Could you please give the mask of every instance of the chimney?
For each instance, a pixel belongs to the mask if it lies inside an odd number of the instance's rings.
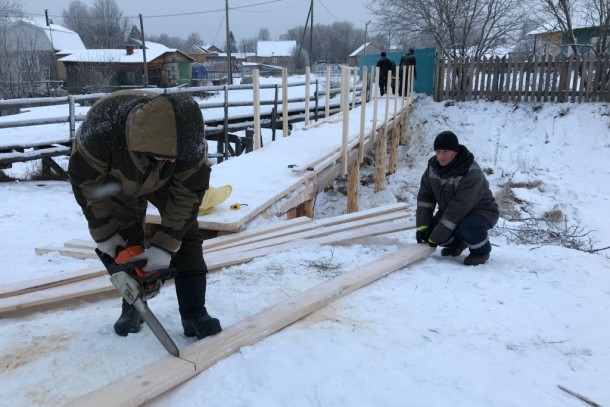
[[[128,45],[124,46],[126,47],[126,54],[128,55],[132,55],[134,51],[134,46],[132,45]]]

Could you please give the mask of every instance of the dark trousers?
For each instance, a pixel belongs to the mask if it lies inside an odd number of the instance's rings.
[[[492,227],[484,216],[477,214],[469,214],[460,221],[453,235],[456,242],[463,240],[469,245],[470,253],[479,255],[482,254],[489,254],[491,251],[491,245],[488,236],[488,232]]]
[[[183,236],[180,248],[172,257],[170,266],[177,270],[177,275],[175,279],[175,284],[180,313],[183,319],[202,314],[205,310],[206,276],[208,270],[203,257],[202,245],[203,239],[198,228],[198,223],[196,218],[189,220],[189,225]],[[167,202],[168,192],[165,188],[147,196],[134,198],[128,197],[113,198],[113,214],[122,226],[119,231],[122,237],[126,239],[128,245],[138,245],[145,246],[146,237],[152,237],[160,225],[151,225],[145,229],[145,216],[148,202],[152,203],[162,214]]]
[[[484,216],[472,213],[465,216],[458,224],[452,235],[453,240],[446,246],[455,247],[465,244],[469,247],[470,253],[479,255],[482,254],[489,254],[491,251],[491,243],[489,242],[488,233],[492,226]],[[435,215],[431,231],[436,224],[441,219]]]

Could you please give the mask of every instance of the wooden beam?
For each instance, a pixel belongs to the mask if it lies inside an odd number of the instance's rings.
[[[65,284],[72,283],[107,274],[107,270],[102,270],[98,268],[90,268],[83,270],[79,270],[70,272],[66,272],[52,276],[37,278],[13,283],[3,284],[0,290],[0,299],[13,296],[24,294],[28,292],[43,290],[53,287]]]
[[[359,197],[360,175],[360,160],[354,160],[350,165],[348,170],[347,197],[347,212],[352,213],[357,212],[359,208]]]
[[[319,231],[313,237],[305,238],[305,234],[296,235],[293,240],[282,240],[283,243],[273,244],[266,242],[260,244],[244,245],[243,251],[235,252],[235,250],[217,251],[206,255],[206,262],[210,271],[250,261],[255,258],[287,250],[314,245],[330,245],[343,243],[364,238],[407,230],[415,227],[414,222],[403,220],[370,225],[366,227],[359,227],[350,222],[348,230],[329,226],[326,231]],[[87,279],[76,283],[66,284],[39,291],[24,293],[24,294],[0,299],[0,314],[26,310],[43,305],[49,306],[61,302],[78,299],[82,300],[96,295],[116,292],[106,275]]]
[[[205,240],[203,244],[204,254],[217,250],[225,249],[259,241],[288,235],[325,226],[337,225],[348,222],[360,220],[370,216],[375,216],[398,211],[408,211],[408,206],[402,203],[398,203],[381,207],[319,220],[313,222],[311,218],[302,217],[287,221],[278,222],[265,227]],[[96,277],[106,275],[106,271],[98,268],[90,268],[72,272],[68,272],[42,278],[4,285],[0,290],[0,298],[24,294],[28,292],[35,291]],[[54,248],[48,251],[66,250],[70,248],[87,249],[92,253],[96,245],[93,241],[74,239],[64,243],[65,248]]]
[[[330,79],[330,65],[326,66],[325,87],[325,118],[329,117],[330,95],[331,82]]]
[[[261,146],[261,139],[262,137],[261,132],[260,109],[260,92],[259,69],[253,69],[253,98],[254,132],[253,149],[258,150]]]
[[[384,256],[346,273],[263,310],[227,328],[219,334],[199,341],[181,350],[181,358],[165,357],[111,383],[71,401],[68,406],[97,406],[101,405],[124,406],[140,405],[195,376],[213,365],[237,352],[243,347],[252,345],[334,301],[389,274],[425,257],[435,249],[423,245],[412,244],[399,248],[397,252]]]
[[[289,135],[288,120],[288,89],[287,82],[288,72],[286,67],[282,67],[282,117],[283,137],[287,137]]]

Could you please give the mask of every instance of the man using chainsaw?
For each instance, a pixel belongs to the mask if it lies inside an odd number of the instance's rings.
[[[175,287],[184,333],[188,337],[195,336],[200,339],[221,332],[219,320],[210,316],[205,308],[206,278],[207,269],[202,252],[202,239],[198,232],[197,214],[205,192],[208,188],[211,169],[207,164],[207,144],[205,140],[203,118],[199,106],[190,96],[178,94],[156,94],[140,91],[119,91],[100,100],[91,107],[75,138],[68,170],[74,195],[87,220],[91,236],[95,240],[100,258],[122,259],[143,264],[139,272],[145,274],[171,268],[176,270]],[[137,310],[124,297],[121,314],[114,326],[116,334],[123,336],[140,331],[142,319]],[[145,218],[148,201],[158,209],[161,216],[161,224],[157,231],[146,241],[145,230]]]

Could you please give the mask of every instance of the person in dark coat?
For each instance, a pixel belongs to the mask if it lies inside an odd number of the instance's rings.
[[[207,164],[207,145],[204,134],[204,123],[200,108],[191,96],[180,94],[154,94],[142,91],[119,91],[99,100],[91,107],[76,136],[70,158],[68,171],[74,195],[88,222],[89,231],[99,250],[114,259],[126,247],[135,245],[147,248],[131,260],[146,260],[145,272],[172,267],[176,269],[175,287],[184,333],[188,337],[195,336],[199,339],[222,331],[219,320],[210,316],[205,308],[206,276],[207,270],[202,251],[202,239],[199,233],[197,218],[199,207],[205,192],[208,188],[211,169]],[[122,312],[114,327],[116,334],[123,336],[140,331],[142,321],[135,307],[123,300]],[[158,229],[146,242],[145,219],[148,201],[159,210],[162,219]]]
[[[444,247],[441,252],[442,256],[459,256],[468,246],[470,253],[464,260],[464,265],[476,265],[483,264],[490,258],[491,246],[488,236],[488,230],[495,226],[499,218],[499,209],[484,173],[476,162],[472,153],[464,146],[459,144],[457,136],[452,131],[442,131],[436,138],[434,142],[435,155],[429,159],[427,168],[422,176],[417,199],[416,222],[416,238],[418,243],[427,243],[434,247],[439,245]],[[438,205],[438,211],[433,212]]]
[[[402,97],[403,81],[403,67],[406,67],[405,80],[404,82],[405,86],[408,84],[409,72],[409,67],[413,65],[413,79],[415,80],[417,75],[416,74],[416,59],[413,48],[409,48],[407,53],[401,57],[399,68],[399,76],[400,74],[399,83],[399,93]],[[404,91],[408,93],[408,88]]]
[[[387,87],[388,71],[392,75],[394,74],[394,70],[395,64],[394,62],[388,59],[385,52],[381,52],[381,57],[378,61],[376,65],[379,69],[379,83],[380,95],[382,96],[386,93],[387,89],[385,88]]]

